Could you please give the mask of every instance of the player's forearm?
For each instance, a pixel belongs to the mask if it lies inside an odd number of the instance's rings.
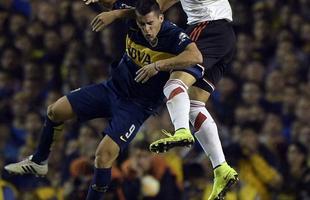
[[[203,61],[202,55],[198,49],[196,50],[186,50],[174,57],[168,59],[160,60],[156,62],[156,69],[160,71],[168,71],[172,70],[183,69],[187,67],[189,67],[196,64],[201,64]],[[196,45],[195,46],[197,49]]]
[[[135,9],[133,8],[131,9],[119,9],[111,11],[114,12],[115,16],[119,19],[124,18],[135,18]],[[163,12],[170,8],[170,7],[179,1],[180,0],[158,0],[160,7]],[[110,8],[111,9],[114,2],[116,2],[113,0],[108,2],[113,4],[108,4],[107,3],[108,8]],[[105,0],[101,2],[105,2],[107,0]]]
[[[168,71],[172,70],[183,69],[190,66],[201,63],[198,57],[197,58],[190,55],[184,54],[186,55],[182,55],[167,59],[158,61],[156,63],[157,69],[160,71]]]
[[[135,10],[133,9],[117,9],[119,10],[114,10],[112,11],[117,19],[126,18],[135,18]]]

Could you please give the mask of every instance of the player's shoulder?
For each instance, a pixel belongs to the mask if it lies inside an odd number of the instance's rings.
[[[164,20],[162,26],[162,32],[165,33],[169,33],[171,34],[175,32],[180,32],[184,30],[182,29],[172,22],[168,20]]]
[[[179,27],[175,24],[167,20],[165,20],[162,25],[161,32],[160,30],[160,35],[161,37],[170,38],[175,38],[179,37],[179,35],[183,33],[185,34],[184,30],[183,29]]]
[[[179,27],[175,24],[167,20],[166,19],[163,23],[161,34],[164,38],[165,37],[172,39],[171,42],[172,42],[176,40],[181,40],[181,41],[185,40],[189,40],[189,38],[188,36],[183,29]]]

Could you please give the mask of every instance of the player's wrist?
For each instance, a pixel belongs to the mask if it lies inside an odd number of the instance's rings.
[[[116,19],[118,19],[122,18],[123,14],[123,12],[120,8],[120,10],[112,10],[111,12],[112,16]]]
[[[161,70],[159,65],[158,62],[155,62],[154,65],[154,69],[158,72],[162,71]]]

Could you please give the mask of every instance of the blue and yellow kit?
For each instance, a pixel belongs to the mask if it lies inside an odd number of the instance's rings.
[[[165,72],[161,72],[147,81],[147,82],[143,84],[135,82],[136,71],[142,67],[160,60],[170,58],[181,53],[191,41],[181,29],[169,21],[164,21],[160,30],[157,36],[158,41],[156,45],[152,46],[144,37],[134,21],[130,23],[129,29],[126,38],[126,51],[119,65],[113,70],[112,81],[115,86],[120,93],[125,96],[132,99],[141,104],[150,107],[156,107],[162,103],[164,96],[162,91],[164,85],[168,79],[169,73]]]
[[[175,56],[185,50],[186,46],[192,42],[186,34],[182,30],[172,23],[168,21],[164,21],[157,36],[157,42],[152,45],[143,36],[135,21],[130,21],[126,38],[126,50],[121,60],[118,65],[113,67],[112,72],[112,76],[109,80],[102,83],[88,86],[72,91],[67,97],[75,113],[80,121],[84,121],[96,118],[109,118],[109,123],[103,133],[109,136],[119,145],[122,151],[126,147],[135,136],[140,127],[147,118],[154,113],[155,109],[164,102],[163,87],[169,77],[169,72],[161,72],[151,78],[145,83],[137,83],[134,79],[138,70],[146,65],[157,61]],[[201,68],[191,67],[187,69],[195,71],[202,76]]]

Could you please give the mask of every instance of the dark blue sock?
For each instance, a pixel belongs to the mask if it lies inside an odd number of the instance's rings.
[[[86,200],[101,200],[103,197],[105,191],[106,193],[106,191],[111,180],[111,168],[95,168],[93,180],[90,187],[89,186],[88,194]]]
[[[52,144],[58,134],[59,135],[62,131],[63,127],[63,123],[56,123],[52,121],[46,116],[45,118],[45,122],[41,133],[41,137],[36,151],[31,160],[36,163],[39,164],[43,164],[41,163],[47,161],[48,157],[50,153]]]

